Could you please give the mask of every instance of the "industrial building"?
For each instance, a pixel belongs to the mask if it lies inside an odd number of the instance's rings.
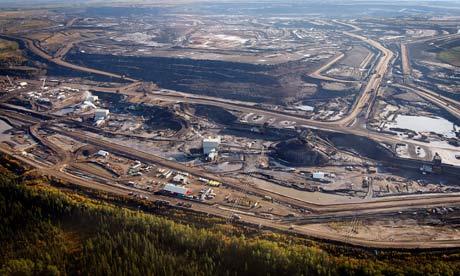
[[[95,103],[99,101],[99,97],[94,95],[88,95],[86,99],[86,101],[88,101],[92,103]]]
[[[79,107],[79,108],[81,111],[85,111],[91,109],[95,109],[96,107],[92,102],[88,101],[84,101]]]
[[[188,177],[184,175],[180,174],[177,174],[177,175],[173,177],[172,181],[175,183],[182,184],[186,184],[188,181]]]
[[[203,142],[203,152],[206,156],[208,160],[215,160],[217,157],[218,148],[221,142],[221,138],[222,137],[218,136],[214,138],[210,137],[204,139]]]
[[[217,151],[218,148],[221,142],[221,138],[222,137],[218,136],[214,138],[210,137],[204,139],[203,142],[203,152],[206,156],[207,155],[213,151]]]
[[[174,195],[185,196],[190,194],[191,193],[189,188],[172,184],[166,184],[164,188],[163,187],[163,191]]]
[[[325,176],[325,173],[323,172],[316,172],[312,174],[312,178],[316,180],[323,180]]]
[[[213,161],[217,159],[218,154],[216,150],[213,149],[207,156],[207,158],[209,161]]]
[[[98,156],[106,157],[109,156],[109,152],[103,150],[99,150],[97,153]]]
[[[104,120],[108,117],[109,113],[109,110],[107,109],[96,109],[95,111],[95,115],[94,120],[96,121],[100,120]]]
[[[95,120],[95,125],[99,126],[103,124],[108,117],[109,113],[109,110],[107,109],[96,109],[95,111],[94,122]]]

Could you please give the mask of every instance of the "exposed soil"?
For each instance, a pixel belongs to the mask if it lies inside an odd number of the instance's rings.
[[[288,102],[303,100],[310,98],[317,91],[306,84],[310,82],[303,77],[320,65],[315,63],[306,65],[302,60],[273,65],[265,65],[235,62],[163,57],[140,57],[82,53],[74,49],[65,57],[69,62],[88,67],[141,79],[147,81],[154,81],[159,87],[192,93],[231,99],[280,104]],[[322,97],[344,96],[344,93],[330,93]],[[347,86],[345,93],[349,93],[353,88]]]
[[[324,133],[320,135],[323,136],[338,148],[350,151],[358,154],[364,157],[372,159],[377,160],[387,161],[393,159],[393,154],[387,149],[378,143],[368,138],[354,135],[350,134],[338,133]]]
[[[55,64],[35,54],[26,47],[25,48],[24,42],[18,39],[13,39],[6,36],[0,35],[0,38],[6,39],[14,41],[18,43],[19,47],[25,54],[27,61],[23,65],[29,70],[12,70],[13,73],[16,72],[16,76],[22,77],[26,77],[42,75],[46,75],[56,77],[80,77],[85,78],[96,81],[106,82],[120,82],[118,80],[104,76],[93,74],[72,69]],[[7,71],[11,76],[10,70]]]
[[[315,149],[308,144],[298,139],[292,139],[279,143],[276,147],[276,152],[279,157],[283,160],[296,165],[321,165],[327,163],[328,157],[323,153]]]
[[[229,124],[235,121],[238,118],[228,111],[222,108],[216,106],[202,105],[195,105],[194,107],[195,111],[195,115],[206,118],[207,119],[216,123],[223,124]]]
[[[131,114],[138,117],[143,116],[145,119],[145,124],[152,129],[170,129],[176,131],[178,131],[188,124],[185,120],[177,116],[173,111],[166,107],[152,106],[140,104],[138,106],[128,102],[123,102],[124,95],[94,91],[92,93],[100,98],[101,101],[109,103],[107,107],[109,108],[111,113],[118,114]]]

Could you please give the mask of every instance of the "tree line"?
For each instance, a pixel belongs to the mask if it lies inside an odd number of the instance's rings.
[[[459,253],[454,251],[447,254],[386,251],[379,256],[363,251],[353,254],[347,254],[347,248],[333,245],[320,246],[317,242],[308,241],[285,234],[259,234],[221,225],[203,226],[203,222],[196,224],[121,207],[109,202],[93,198],[71,191],[64,191],[50,185],[47,178],[25,179],[0,166],[0,275],[460,275]]]

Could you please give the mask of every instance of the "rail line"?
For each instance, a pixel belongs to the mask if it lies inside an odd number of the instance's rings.
[[[354,230],[360,217],[395,214],[395,212],[417,210],[445,206],[460,206],[460,194],[418,195],[406,196],[354,203],[342,204],[322,205],[304,201],[269,191],[232,179],[222,178],[194,167],[190,167],[167,159],[98,138],[78,130],[70,131],[52,126],[53,121],[66,119],[26,110],[14,110],[10,105],[11,110],[0,110],[0,114],[31,124],[29,128],[32,135],[59,156],[60,160],[56,165],[49,167],[43,166],[29,160],[29,164],[37,167],[43,172],[77,185],[123,194],[132,189],[107,184],[95,183],[89,180],[84,180],[61,171],[62,165],[68,163],[71,156],[39,133],[39,129],[46,129],[123,156],[161,165],[168,168],[189,173],[193,175],[219,181],[228,186],[243,192],[252,192],[258,195],[269,195],[278,202],[290,204],[295,207],[310,210],[311,214],[285,222],[300,225],[344,219],[351,219]],[[354,25],[336,22],[353,28],[354,32],[343,32],[348,36],[353,37],[367,43],[382,53],[377,62],[375,73],[370,75],[366,85],[362,90],[350,113],[340,120],[329,122],[320,122],[284,113],[272,111],[248,105],[221,100],[217,101],[207,98],[191,98],[184,96],[159,95],[155,94],[156,98],[162,100],[173,100],[182,99],[186,102],[215,105],[232,110],[238,110],[244,112],[257,112],[261,114],[278,118],[295,121],[299,123],[332,131],[337,131],[364,136],[370,136],[374,139],[396,142],[400,140],[381,134],[370,134],[365,130],[347,127],[352,121],[356,120],[366,107],[371,106],[394,54],[378,42],[354,33],[361,30]],[[129,81],[133,83],[120,89],[113,89],[112,93],[128,94],[127,90],[140,84],[137,80],[108,72],[98,70],[72,64],[62,60],[60,56],[52,57],[37,46],[34,41],[27,38],[11,37],[23,41],[26,47],[39,56],[56,64],[73,69]],[[440,106],[456,116],[460,116],[460,103],[448,98],[436,96],[433,91],[406,87],[428,100]],[[418,242],[408,242],[370,241],[347,236],[346,241],[353,244],[370,246],[415,248],[421,246]],[[287,224],[247,215],[241,215],[244,221],[261,224],[278,229],[287,230]],[[313,230],[300,228],[296,232],[317,237],[334,240],[340,240],[340,236]],[[448,241],[426,241],[422,246],[433,247],[443,247],[460,246],[460,240],[450,240]],[[204,212],[209,212],[227,218],[231,212],[209,206],[199,205],[197,209]],[[0,146],[0,151],[15,155],[10,151]],[[27,158],[17,157],[27,162]],[[33,116],[46,116],[39,119]],[[370,112],[368,107],[366,115]]]

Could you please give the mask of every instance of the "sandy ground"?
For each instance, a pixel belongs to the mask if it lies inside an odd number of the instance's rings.
[[[318,192],[314,192],[302,191],[287,187],[285,187],[262,180],[258,179],[254,179],[254,182],[257,187],[287,196],[304,201],[310,202],[318,204],[334,204],[349,203],[362,202],[366,200],[360,198],[344,196],[328,194]]]
[[[0,141],[11,141],[11,136],[9,134],[5,134],[5,132],[13,128],[10,125],[4,121],[0,119]]]
[[[371,220],[373,221],[357,219],[353,221],[339,222],[333,222],[325,224],[313,224],[302,226],[298,226],[298,228],[313,229],[355,238],[373,241],[421,241],[419,242],[434,240],[460,240],[460,230],[449,225],[429,225],[426,223],[437,222],[436,220],[419,221],[415,219],[407,219],[395,220],[391,219]]]

